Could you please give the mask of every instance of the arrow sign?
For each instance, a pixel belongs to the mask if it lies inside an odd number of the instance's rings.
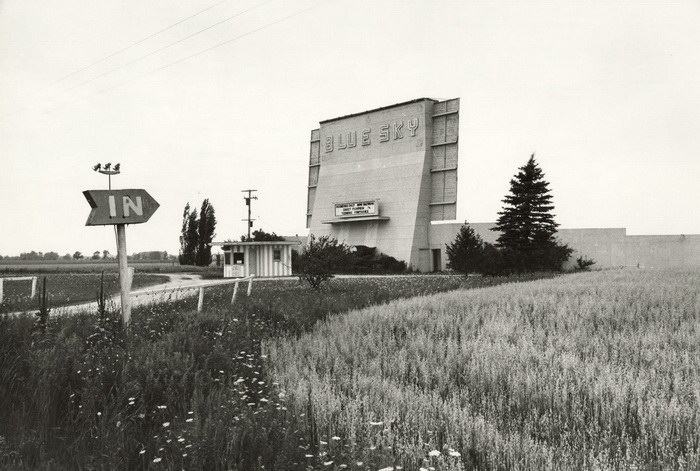
[[[100,225],[135,224],[147,222],[160,205],[143,189],[124,189],[122,190],[87,190],[83,192],[92,209],[86,223],[87,226]]]

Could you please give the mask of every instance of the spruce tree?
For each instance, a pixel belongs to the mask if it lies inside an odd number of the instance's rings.
[[[496,226],[493,230],[500,231],[496,246],[501,249],[506,269],[517,272],[544,270],[560,270],[563,263],[569,256],[572,250],[555,239],[557,224],[552,213],[554,208],[548,182],[544,180],[544,174],[532,155],[528,161],[510,181],[510,193],[502,200],[504,204],[503,209],[499,214]]]
[[[476,233],[466,222],[460,229],[454,241],[450,244],[446,244],[446,253],[448,260],[447,267],[451,269],[465,274],[477,272],[481,271],[482,260],[484,256],[484,243],[480,236]]]

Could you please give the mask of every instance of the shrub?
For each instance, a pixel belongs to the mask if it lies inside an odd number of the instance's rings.
[[[590,269],[590,266],[594,265],[596,262],[592,259],[589,258],[585,256],[579,256],[576,261],[577,263],[577,268],[580,270],[585,271]]]
[[[379,252],[373,247],[359,245],[354,247],[354,251],[349,253],[347,266],[342,267],[338,267],[340,271],[356,273],[401,273],[406,271],[406,263],[388,255]]]
[[[347,266],[350,259],[350,248],[346,245],[329,236],[322,236],[317,238],[312,234],[309,239],[308,245],[303,253],[298,256],[298,272],[299,280],[308,282],[313,289],[318,289],[326,282],[342,267]]]

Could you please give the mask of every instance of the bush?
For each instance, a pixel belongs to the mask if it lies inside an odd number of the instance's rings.
[[[348,265],[350,258],[350,248],[346,245],[329,236],[322,236],[317,239],[313,234],[311,234],[306,249],[298,257],[297,263],[299,280],[308,282],[313,289],[318,289],[334,275],[340,268]]]
[[[348,259],[348,265],[343,267],[338,267],[341,272],[381,274],[390,273],[401,273],[406,271],[406,263],[395,258],[379,252],[373,247],[359,245],[354,247],[354,251],[350,252]]]
[[[576,259],[577,264],[577,268],[580,270],[585,271],[590,269],[590,266],[594,265],[596,263],[594,260],[584,256],[581,256]]]

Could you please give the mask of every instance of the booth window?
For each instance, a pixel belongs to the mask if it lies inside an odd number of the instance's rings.
[[[273,260],[277,262],[281,261],[281,250],[279,249],[274,249],[273,252]]]
[[[225,252],[224,257],[224,261],[225,265],[230,265],[231,263],[231,253],[229,252]]]
[[[244,253],[242,252],[234,252],[233,255],[233,260],[234,264],[244,264]]]

